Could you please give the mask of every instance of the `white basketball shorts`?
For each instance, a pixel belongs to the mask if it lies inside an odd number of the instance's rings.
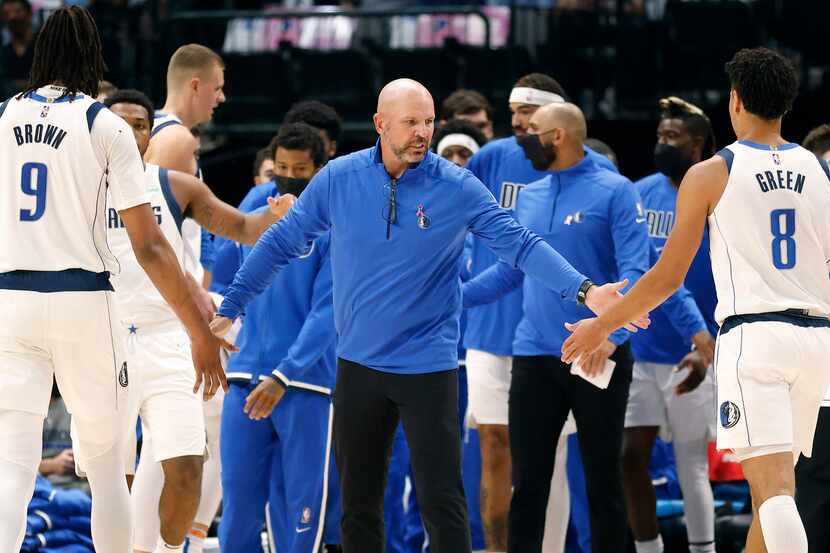
[[[0,290],[0,385],[0,409],[24,411],[46,417],[54,375],[63,398],[76,426],[80,449],[74,453],[76,460],[95,457],[105,453],[126,439],[125,416],[129,407],[132,368],[126,362],[123,336],[114,307],[113,294],[106,291],[45,293],[11,290]]]
[[[716,367],[718,394],[718,420],[717,443],[719,449],[735,449],[790,445],[794,452],[810,456],[820,405],[830,379],[830,330],[826,323],[802,317],[789,317],[771,314],[732,317],[725,321],[717,340]]]
[[[512,357],[506,356],[501,356],[478,350],[471,349],[467,350],[466,361],[468,385],[469,410],[477,425],[508,425],[508,400],[512,367]]]
[[[131,416],[134,426],[139,414],[142,422],[142,432],[152,436],[151,457],[157,462],[181,456],[204,455],[206,440],[204,402],[200,393],[194,393],[195,377],[189,338],[181,325],[175,324],[156,327],[127,326],[127,356],[136,391]]]
[[[675,389],[688,375],[688,370],[675,371],[675,365],[644,362],[635,362],[633,369],[633,373],[626,412],[625,427],[660,427],[662,436],[668,440],[687,442],[702,439],[713,439],[716,434],[715,423],[716,397],[713,377],[710,370],[703,381],[694,391],[681,395],[677,395]]]

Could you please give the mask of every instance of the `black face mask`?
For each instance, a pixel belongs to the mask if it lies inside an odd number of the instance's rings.
[[[294,178],[279,176],[275,176],[275,178],[280,195],[291,194],[298,198],[309,183],[309,179]]]
[[[542,144],[538,135],[530,134],[526,134],[517,138],[517,143],[523,148],[525,156],[530,160],[534,168],[538,171],[546,171],[556,159],[556,151],[554,147],[549,148]]]
[[[662,144],[658,143],[655,147],[654,152],[654,159],[657,170],[679,183],[685,175],[689,168],[693,165],[693,161],[689,158],[678,147],[668,144]]]

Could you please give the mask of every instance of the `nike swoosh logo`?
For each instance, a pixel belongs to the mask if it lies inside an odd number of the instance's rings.
[[[645,218],[636,218],[635,221],[635,223],[642,223],[646,222],[647,219]]]
[[[296,528],[296,532],[299,533],[303,533],[311,530],[310,526],[306,528]]]

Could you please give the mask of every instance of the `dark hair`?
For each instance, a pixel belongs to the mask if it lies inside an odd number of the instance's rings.
[[[301,123],[305,123],[317,129],[324,130],[332,141],[339,141],[342,131],[342,121],[339,115],[331,106],[315,100],[309,100],[300,102],[293,105],[286,114],[283,121],[284,124]]]
[[[78,6],[66,6],[58,9],[47,19],[37,36],[31,70],[29,85],[24,95],[46,85],[57,83],[67,88],[63,96],[69,96],[84,92],[96,98],[106,65],[103,58],[101,40],[94,20],[87,10]]]
[[[106,107],[110,108],[115,105],[123,103],[139,105],[145,108],[148,114],[150,125],[152,131],[154,120],[154,107],[149,97],[140,91],[132,89],[122,89],[117,91],[105,99],[103,103]]]
[[[22,5],[24,9],[27,13],[32,13],[32,8],[31,3],[27,0],[0,0],[0,6],[14,3]]]
[[[791,62],[779,53],[766,48],[755,48],[739,50],[730,62],[726,63],[725,68],[732,87],[737,93],[748,112],[767,120],[774,120],[780,118],[791,109],[799,88],[799,79],[795,68]]]
[[[616,153],[607,143],[595,138],[586,138],[583,144],[595,152],[602,155],[610,160],[615,166],[619,166],[619,159]]]
[[[476,113],[480,111],[485,111],[489,120],[493,119],[493,107],[484,95],[475,90],[465,89],[459,89],[450,94],[443,102],[441,106],[440,118],[447,121],[461,115],[468,115]]]
[[[826,124],[823,124],[811,130],[804,139],[802,146],[806,149],[819,156],[823,156],[830,148],[830,125]]]
[[[305,123],[289,123],[281,126],[278,134],[272,140],[268,147],[269,152],[271,157],[276,160],[276,152],[279,147],[287,150],[308,151],[315,167],[321,167],[327,160],[327,156],[324,143],[317,129]]]
[[[691,135],[703,139],[702,155],[706,158],[710,157],[716,153],[716,145],[714,132],[710,120],[706,115],[701,108],[680,98],[672,96],[659,100],[659,106],[661,110],[660,120],[667,119],[678,119],[682,120]]]
[[[525,87],[554,93],[560,95],[567,101],[568,99],[567,95],[564,89],[556,80],[549,76],[541,73],[532,73],[522,77],[515,83],[514,87]]]
[[[462,134],[470,136],[479,146],[483,146],[488,141],[480,129],[472,123],[466,120],[455,118],[457,119],[451,119],[442,124],[434,134],[432,145],[433,151],[437,151],[437,147],[440,141],[446,136],[452,134]]]
[[[275,150],[271,150],[268,146],[257,151],[253,166],[253,176],[257,177],[262,166],[265,161],[269,159],[273,159],[273,157]]]

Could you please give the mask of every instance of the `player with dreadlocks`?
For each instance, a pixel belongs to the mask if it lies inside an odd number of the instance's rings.
[[[36,41],[30,85],[22,93],[0,104],[0,181],[8,184],[0,192],[0,303],[4,306],[0,318],[0,473],[0,552],[19,551],[26,529],[26,514],[40,461],[43,420],[48,408],[53,376],[73,418],[76,462],[87,474],[93,498],[91,527],[95,550],[110,553],[129,553],[132,547],[132,520],[126,480],[123,440],[130,436],[126,414],[131,381],[124,350],[125,343],[113,305],[110,274],[118,272],[118,263],[107,246],[106,198],[109,191],[113,206],[128,232],[137,260],[188,330],[196,375],[195,393],[205,382],[204,397],[211,398],[220,385],[227,386],[218,356],[218,344],[193,303],[175,253],[161,233],[149,204],[142,162],[129,125],[94,99],[105,68],[97,28],[88,11],[75,6],[60,8],[46,21]]]

